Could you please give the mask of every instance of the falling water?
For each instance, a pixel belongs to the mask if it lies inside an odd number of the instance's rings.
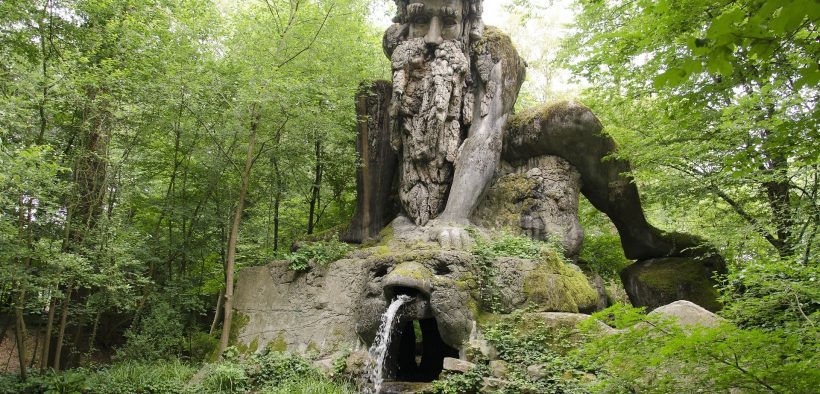
[[[398,295],[391,303],[387,309],[383,314],[381,320],[381,324],[375,340],[369,350],[370,358],[370,368],[368,372],[368,378],[374,387],[372,393],[377,394],[380,392],[382,384],[384,380],[384,364],[390,343],[394,320],[398,312],[403,305],[412,300],[412,297],[405,295]]]

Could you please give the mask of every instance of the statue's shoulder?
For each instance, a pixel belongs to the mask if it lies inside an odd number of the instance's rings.
[[[497,62],[503,59],[505,64],[526,67],[526,63],[519,55],[509,35],[497,27],[491,26],[485,26],[477,40],[473,41],[471,50],[478,56],[487,55],[492,57],[493,62]]]

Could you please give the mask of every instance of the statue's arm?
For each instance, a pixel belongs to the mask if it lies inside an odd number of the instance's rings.
[[[440,216],[440,220],[459,224],[467,224],[469,216],[474,210],[493,177],[500,158],[503,128],[512,112],[519,91],[524,78],[525,64],[518,55],[508,36],[494,27],[487,27],[484,32],[484,37],[473,47],[474,77],[478,82],[474,94],[471,122],[467,138],[463,143],[455,163],[454,177],[445,209]]]

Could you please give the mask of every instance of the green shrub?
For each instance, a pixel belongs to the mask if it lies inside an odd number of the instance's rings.
[[[125,332],[126,344],[117,350],[115,357],[117,360],[130,361],[152,361],[172,358],[178,356],[184,344],[183,326],[181,314],[166,301],[156,301],[145,316],[140,320],[137,327],[132,327]]]
[[[581,373],[571,359],[564,356],[574,344],[570,339],[573,331],[551,327],[539,318],[529,318],[524,310],[519,310],[497,321],[483,325],[482,330],[487,341],[494,346],[498,353],[499,358],[507,363],[509,375],[503,379],[506,381],[505,387],[499,388],[501,393],[519,393],[526,392],[549,393],[586,393],[578,379]],[[434,383],[434,390],[438,393],[477,393],[483,383],[483,377],[490,377],[490,368],[481,360],[475,367],[465,374],[453,375]],[[542,373],[540,378],[531,377],[527,372],[527,367],[538,365]]]
[[[740,328],[728,322],[717,327],[706,328],[698,326],[684,328],[658,315],[642,315],[640,309],[621,306],[602,311],[592,315],[606,321],[620,322],[632,327],[619,334],[607,336],[590,335],[590,340],[577,351],[577,362],[598,377],[588,385],[593,392],[631,392],[654,393],[693,392],[724,392],[735,389],[753,393],[760,392],[806,393],[814,391],[820,381],[818,342],[819,330],[793,332],[782,329],[768,330]],[[582,327],[587,329],[595,325],[591,320]]]
[[[126,362],[114,364],[96,371],[88,375],[89,393],[110,394],[143,393],[162,394],[183,393],[187,383],[197,370],[193,367],[176,360],[172,361],[161,361],[149,363],[139,362]]]
[[[620,281],[618,273],[632,263],[630,260],[626,259],[620,241],[620,237],[616,234],[607,233],[597,234],[585,233],[579,260],[583,262],[585,266],[605,279],[614,279]]]
[[[4,375],[0,375],[0,394],[22,393],[65,394],[80,394],[88,392],[88,385],[86,381],[86,370],[78,369],[79,370],[68,371],[60,373],[48,372],[41,374],[37,371],[32,371],[27,381],[22,382],[18,375],[8,374]]]
[[[269,352],[265,354],[254,354],[246,360],[246,367],[249,372],[249,377],[255,386],[262,386],[272,382],[274,383],[296,379],[319,378],[320,374],[308,361],[301,357],[289,353],[279,352]]]
[[[239,393],[246,392],[250,385],[250,380],[243,366],[232,362],[223,362],[221,363],[213,364],[206,367],[207,369],[205,376],[201,383],[201,387],[202,391],[210,393]]]
[[[736,267],[724,278],[721,290],[721,301],[725,306],[721,313],[741,327],[778,328],[791,327],[796,330],[801,326],[820,326],[820,270],[820,262],[810,262],[805,265],[797,261],[774,259],[769,261],[756,261],[747,263],[740,267]]]
[[[302,246],[295,252],[287,256],[286,259],[289,263],[289,268],[295,271],[305,271],[309,270],[311,264],[315,265],[324,266],[334,261],[341,259],[353,249],[352,245],[335,240],[328,240],[309,243]]]
[[[294,379],[264,386],[259,392],[261,394],[353,394],[358,392],[355,389],[345,384],[335,383],[326,379],[313,377],[304,379]]]
[[[434,393],[447,394],[455,394],[478,393],[483,383],[483,378],[490,375],[490,369],[485,365],[479,364],[464,373],[449,375],[445,379],[439,380],[433,382],[433,389]]]
[[[192,334],[190,340],[190,355],[192,360],[197,361],[209,361],[214,354],[218,346],[218,338],[207,333],[198,331]]]

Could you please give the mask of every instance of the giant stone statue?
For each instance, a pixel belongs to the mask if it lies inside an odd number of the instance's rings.
[[[392,65],[392,82],[380,81],[363,86],[356,98],[358,138],[357,148],[363,163],[357,174],[357,208],[343,240],[362,245],[344,259],[300,273],[289,269],[286,261],[242,270],[237,283],[236,306],[244,325],[236,335],[240,343],[297,351],[318,350],[322,356],[372,345],[383,315],[398,295],[411,296],[396,324],[385,373],[395,380],[429,381],[439,376],[445,357],[461,357],[481,337],[480,316],[508,314],[526,306],[545,319],[555,313],[580,315],[606,306],[609,300],[599,281],[585,275],[577,264],[583,233],[577,217],[579,192],[610,218],[619,233],[625,257],[638,261],[620,274],[633,304],[652,308],[683,298],[711,309],[719,308],[710,275],[724,269],[722,258],[697,237],[661,232],[646,221],[628,161],[604,158],[618,148],[589,109],[577,102],[560,102],[512,113],[526,67],[507,35],[482,23],[482,0],[396,0],[397,15],[383,37],[383,48]],[[562,245],[563,255],[549,254],[530,259],[499,257],[484,262],[469,250],[471,242],[502,227],[542,240],[550,238]]]

